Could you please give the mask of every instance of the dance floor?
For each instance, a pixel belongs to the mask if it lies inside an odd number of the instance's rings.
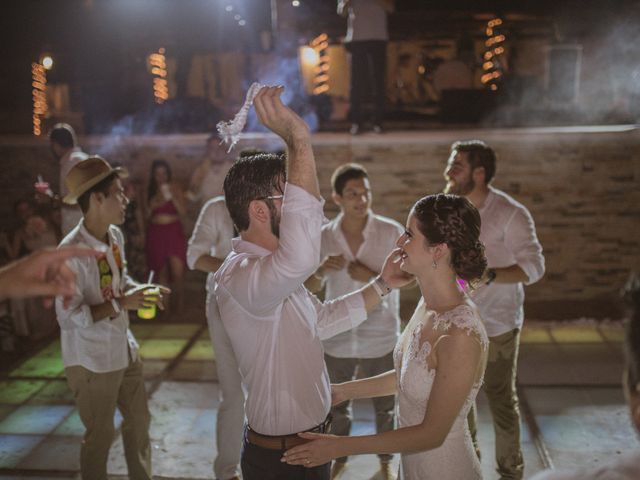
[[[520,358],[519,381],[523,414],[523,441],[527,478],[547,465],[561,467],[596,465],[637,447],[636,435],[631,428],[620,384],[622,365],[622,327],[616,323],[594,325],[590,323],[553,324],[529,322],[523,333]],[[136,323],[132,327],[140,343],[151,400],[152,420],[153,468],[156,479],[211,479],[218,389],[214,368],[215,357],[205,325]],[[0,381],[0,479],[78,479],[78,454],[83,430],[64,378],[59,341],[53,342],[3,375]],[[488,407],[482,393],[478,401],[483,468],[486,479],[498,478],[492,469],[493,435]],[[375,479],[378,466],[377,457],[370,455],[351,459],[341,479]],[[373,432],[373,411],[369,402],[362,401],[355,404],[354,434]],[[109,471],[114,479],[127,478],[120,438],[114,442],[109,461]]]

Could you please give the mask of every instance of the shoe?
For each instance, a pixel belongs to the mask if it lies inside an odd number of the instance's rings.
[[[380,468],[381,478],[384,480],[396,480],[396,475],[392,470],[391,464],[388,462],[382,462],[381,460],[380,464]]]
[[[351,135],[357,135],[359,134],[361,130],[361,126],[357,123],[352,123],[349,131]]]
[[[346,462],[340,462],[334,461],[333,465],[332,465],[330,477],[331,480],[335,480],[339,478],[346,467]]]
[[[372,128],[373,133],[378,134],[382,134],[383,132],[382,126],[378,124],[374,124]]]

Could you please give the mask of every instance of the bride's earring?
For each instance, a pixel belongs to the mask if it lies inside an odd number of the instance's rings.
[[[436,260],[433,260],[433,261],[432,265],[433,269],[437,269],[437,265],[438,267]]]

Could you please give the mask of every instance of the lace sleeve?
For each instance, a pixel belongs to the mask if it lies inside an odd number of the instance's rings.
[[[489,343],[487,334],[478,314],[471,306],[464,304],[450,310],[435,316],[433,328],[437,329],[440,328],[447,331],[453,326],[464,331],[469,335],[473,336],[480,344],[483,350],[486,351]]]

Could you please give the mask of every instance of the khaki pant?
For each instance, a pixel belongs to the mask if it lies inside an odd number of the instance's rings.
[[[364,359],[346,358],[337,358],[325,354],[325,360],[331,383],[340,383],[353,380],[356,374],[356,367],[360,368],[360,377],[365,378],[378,375],[393,369],[393,352],[381,357]],[[395,426],[395,395],[378,397],[372,399],[376,416],[376,433],[393,430]],[[331,433],[336,435],[348,436],[350,432],[352,421],[351,401],[347,401],[333,407],[331,411],[332,416]],[[394,456],[389,454],[379,454],[380,462],[389,463]],[[346,462],[348,457],[342,457],[335,460],[339,462]]]
[[[131,364],[125,369],[104,373],[96,373],[80,366],[65,368],[68,384],[74,396],[81,420],[86,430],[81,448],[80,461],[81,472],[83,480],[107,480],[107,463],[109,450],[114,438],[115,430],[113,422],[116,405],[123,416],[122,431],[125,454],[130,480],[151,480],[151,450],[148,432],[150,421],[147,398],[142,372],[142,363],[138,361]]]
[[[516,385],[517,364],[520,333],[519,328],[498,336],[489,338],[490,343],[483,387],[487,396],[494,423],[497,470],[502,479],[522,479],[524,470],[524,463],[520,443],[520,417]],[[476,450],[479,454],[476,433],[475,408],[469,414],[469,427]]]

